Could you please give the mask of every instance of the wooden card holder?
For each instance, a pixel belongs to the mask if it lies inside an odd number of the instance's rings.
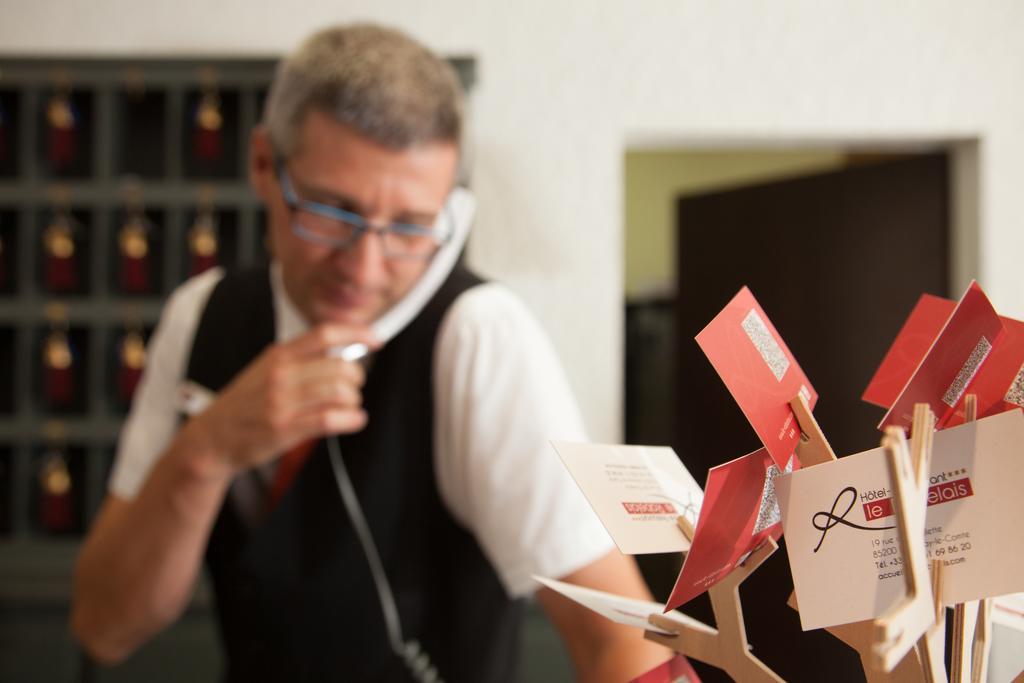
[[[907,588],[906,597],[886,614],[875,619],[832,627],[825,629],[859,653],[868,683],[946,683],[982,683],[986,676],[991,630],[991,600],[983,600],[954,606],[954,617],[951,668],[948,680],[945,668],[945,609],[941,601],[943,570],[941,561],[932,561],[930,579],[923,570],[926,550],[921,543],[909,543],[907,539],[923,537],[935,416],[927,404],[915,405],[912,449],[900,428],[889,428],[882,439],[892,481],[895,512]],[[779,676],[753,655],[747,640],[738,586],[779,547],[770,538],[709,591],[717,629],[682,615],[656,614],[649,616],[650,623],[675,635],[645,631],[645,637],[684,655],[722,669],[737,681],[783,681]],[[802,432],[796,453],[803,467],[835,461],[836,456],[803,397],[798,395],[790,403]],[[970,394],[965,403],[967,422],[976,418],[976,399]],[[678,521],[681,531],[692,541],[693,529],[682,516]],[[789,599],[790,606],[798,610],[795,593]],[[1014,682],[1024,683],[1024,673]]]
[[[872,648],[875,668],[890,672],[936,621],[937,601],[932,594],[928,572],[927,552],[923,544],[929,480],[929,465],[931,450],[931,438],[934,428],[934,417],[928,405],[917,404],[914,415],[914,431],[917,437],[911,454],[902,428],[888,428],[882,440],[882,446],[886,450],[893,489],[899,543],[903,560],[903,571],[906,582],[906,597],[888,612],[875,620],[877,641]]]
[[[722,669],[736,681],[766,682],[783,683],[782,679],[752,653],[747,639],[739,592],[739,585],[778,549],[777,543],[770,538],[749,555],[743,563],[737,566],[723,579],[708,590],[717,626],[717,629],[688,618],[684,620],[672,614],[652,614],[649,618],[650,623],[664,630],[671,631],[676,635],[668,636],[647,630],[644,637],[665,646],[686,656]],[[685,517],[679,516],[678,523],[683,534],[692,541],[694,530]]]

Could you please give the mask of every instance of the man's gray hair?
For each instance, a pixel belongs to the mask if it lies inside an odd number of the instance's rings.
[[[396,150],[433,142],[460,142],[462,123],[463,92],[457,75],[449,63],[401,32],[375,25],[360,24],[328,28],[313,35],[279,64],[269,92],[263,120],[276,154],[288,157],[296,152],[299,144],[299,130],[309,110],[318,110],[375,142]]]

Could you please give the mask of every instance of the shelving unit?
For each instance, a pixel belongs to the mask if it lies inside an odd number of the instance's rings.
[[[0,543],[0,556],[14,544],[21,550],[40,542],[74,543],[99,505],[126,403],[116,389],[117,343],[127,329],[138,328],[145,336],[155,324],[164,298],[189,275],[187,235],[201,205],[216,210],[220,262],[245,264],[264,259],[260,207],[246,185],[244,152],[249,134],[258,117],[274,65],[274,60],[30,60],[0,60],[0,93],[6,148],[0,167],[0,233],[4,275],[0,293],[0,360],[4,377],[0,384],[0,463],[4,470],[4,541]],[[75,520],[64,532],[49,533],[39,522],[39,469],[46,452],[64,452],[70,475]],[[62,407],[46,399],[42,345],[53,327],[67,327],[73,355],[74,397]],[[139,292],[124,291],[118,239],[132,207],[144,212],[148,228],[145,270],[150,283]],[[69,210],[74,222],[74,256],[77,284],[57,292],[48,278],[46,230],[61,212]],[[219,100],[220,127],[210,133],[221,150],[206,159],[197,154],[197,104],[203,93]],[[75,122],[70,132],[53,125],[53,111],[62,93],[68,98]],[[63,152],[55,154],[58,135],[65,135]]]
[[[97,672],[79,654],[66,629],[71,572],[80,539],[101,502],[127,402],[117,386],[118,342],[128,328],[149,335],[167,295],[190,274],[188,234],[202,206],[214,212],[220,264],[248,264],[264,259],[262,210],[247,185],[245,162],[248,135],[258,118],[275,63],[272,59],[119,60],[5,59],[0,60],[0,309],[0,600],[6,615],[0,622],[1,639],[12,645],[11,656],[1,657],[0,678],[15,680],[72,680],[100,676],[104,681],[124,678],[117,669]],[[66,327],[74,359],[73,398],[61,407],[47,400],[42,345],[54,327]],[[74,218],[74,286],[55,291],[48,269],[45,231],[63,210]],[[126,292],[119,238],[132,210],[146,217],[145,286]],[[219,98],[220,128],[212,133],[221,150],[204,161],[196,155],[196,105],[204,92]],[[41,473],[59,451],[70,483],[70,510],[45,510]],[[57,93],[67,93],[76,123],[71,132],[71,152],[54,138],[51,109]],[[211,636],[208,623],[206,591],[202,590],[173,641],[199,629]],[[63,151],[66,163],[54,164],[55,152]],[[217,662],[210,651],[198,660]]]

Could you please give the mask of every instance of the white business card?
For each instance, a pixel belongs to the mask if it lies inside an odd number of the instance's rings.
[[[803,629],[807,630],[880,617],[905,595],[904,566],[895,524],[891,479],[884,449],[878,448],[776,478],[776,487]],[[1024,546],[1020,542],[1020,525],[1024,517],[1024,497],[1019,490],[1024,479],[1024,414],[1018,409],[935,433],[929,475],[924,543],[930,560],[943,561],[942,602],[946,605],[1024,591]]]
[[[624,625],[652,631],[666,635],[672,635],[672,633],[654,626],[648,621],[650,615],[655,614],[662,615],[665,610],[665,605],[657,602],[628,598],[597,590],[537,576],[532,576],[536,581],[616,623]],[[678,611],[673,611],[668,614],[675,620],[702,630],[714,631],[710,627]]]
[[[618,547],[625,554],[681,552],[689,549],[690,544],[677,526],[677,518],[684,515],[695,528],[703,498],[702,490],[670,447],[610,445],[562,442],[553,442],[553,446]]]

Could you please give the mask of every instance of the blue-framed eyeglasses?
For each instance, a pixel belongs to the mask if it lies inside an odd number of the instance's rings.
[[[295,234],[309,242],[337,249],[344,249],[356,243],[364,234],[375,233],[380,237],[385,256],[389,258],[428,259],[452,236],[452,225],[447,206],[439,215],[433,226],[408,223],[393,223],[385,225],[375,225],[361,215],[329,205],[299,198],[283,164],[279,164],[277,172],[285,202],[292,212],[292,229]]]

